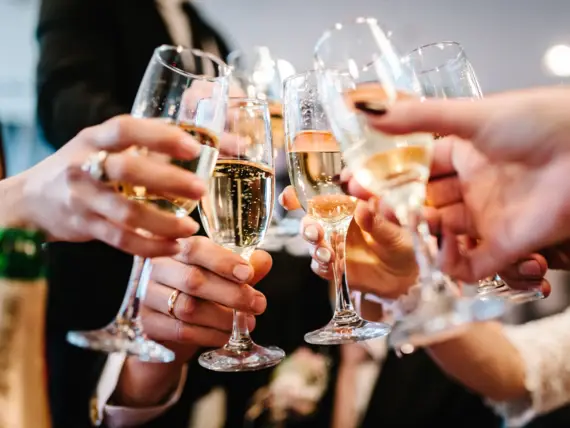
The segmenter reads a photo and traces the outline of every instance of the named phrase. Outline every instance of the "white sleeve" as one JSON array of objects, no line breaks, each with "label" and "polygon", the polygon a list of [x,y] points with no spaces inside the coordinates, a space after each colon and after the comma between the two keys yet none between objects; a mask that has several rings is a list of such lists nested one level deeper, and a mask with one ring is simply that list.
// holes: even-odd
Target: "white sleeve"
[{"label": "white sleeve", "polygon": [[506,418],[508,427],[521,427],[537,416],[551,411],[570,403],[570,338],[570,307],[565,312],[521,325],[517,326],[504,326],[504,333],[519,352],[523,360],[526,371],[525,385],[528,392],[528,396],[515,402],[495,403],[491,404]]},{"label": "white sleeve", "polygon": [[178,386],[167,402],[162,405],[144,408],[132,408],[116,406],[107,404],[116,387],[123,366],[126,359],[126,354],[122,353],[118,353],[109,355],[97,387],[96,394],[92,401],[91,414],[91,418],[94,425],[100,426],[103,421],[110,428],[122,428],[139,426],[149,422],[163,414],[176,403],[179,399],[185,384],[187,376],[187,366],[184,365]]}]

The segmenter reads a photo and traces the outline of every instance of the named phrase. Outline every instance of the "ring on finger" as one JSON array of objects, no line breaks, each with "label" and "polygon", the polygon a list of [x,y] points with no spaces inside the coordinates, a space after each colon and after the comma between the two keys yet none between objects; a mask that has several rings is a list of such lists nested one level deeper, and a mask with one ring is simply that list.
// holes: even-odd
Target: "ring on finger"
[{"label": "ring on finger", "polygon": [[178,298],[181,292],[177,289],[175,289],[171,294],[169,297],[168,302],[168,314],[171,318],[176,319],[178,318],[175,315],[174,310],[177,298]]},{"label": "ring on finger", "polygon": [[82,171],[87,173],[95,180],[100,182],[105,183],[109,182],[109,178],[106,172],[105,165],[107,159],[109,155],[108,151],[102,150],[101,151],[91,154],[81,167]]}]

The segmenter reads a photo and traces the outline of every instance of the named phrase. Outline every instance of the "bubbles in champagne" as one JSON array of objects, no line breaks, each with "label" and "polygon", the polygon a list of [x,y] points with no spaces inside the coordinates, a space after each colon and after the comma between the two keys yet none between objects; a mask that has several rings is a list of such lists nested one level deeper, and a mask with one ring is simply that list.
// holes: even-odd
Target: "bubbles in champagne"
[{"label": "bubbles in champagne", "polygon": [[244,249],[257,246],[264,237],[272,215],[274,196],[274,173],[272,169],[264,165],[247,161],[222,159],[217,162],[210,183],[208,193],[200,202],[199,208],[202,222],[209,237],[218,244],[227,248],[234,250]]}]

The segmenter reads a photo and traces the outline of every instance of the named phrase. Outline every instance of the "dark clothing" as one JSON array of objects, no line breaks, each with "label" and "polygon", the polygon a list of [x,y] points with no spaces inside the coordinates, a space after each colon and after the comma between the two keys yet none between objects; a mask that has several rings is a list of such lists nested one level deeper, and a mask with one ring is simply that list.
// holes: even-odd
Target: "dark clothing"
[{"label": "dark clothing", "polygon": [[[37,32],[40,48],[40,57],[37,73],[38,107],[37,112],[46,140],[57,150],[84,128],[101,123],[115,115],[129,113],[141,80],[155,48],[163,44],[174,44],[153,0],[42,0]],[[99,354],[75,348],[65,342],[66,331],[73,329],[89,329],[103,326],[114,317],[125,291],[132,263],[132,257],[100,243],[69,244],[58,243],[49,245],[50,291],[48,299],[47,348],[51,403],[55,428],[90,426],[88,416],[88,403],[97,379]],[[230,49],[189,3],[180,8],[182,13],[186,13],[192,26],[194,47],[200,49],[202,40],[215,40],[222,56],[226,57]]]}]

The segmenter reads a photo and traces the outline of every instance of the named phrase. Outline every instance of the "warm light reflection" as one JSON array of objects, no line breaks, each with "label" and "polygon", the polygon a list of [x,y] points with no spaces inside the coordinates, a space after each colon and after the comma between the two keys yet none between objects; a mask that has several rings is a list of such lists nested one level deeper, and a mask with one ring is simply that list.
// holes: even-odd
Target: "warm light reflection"
[{"label": "warm light reflection", "polygon": [[552,75],[564,77],[570,76],[570,46],[566,45],[556,45],[549,48],[546,52],[543,60],[545,66]]}]

